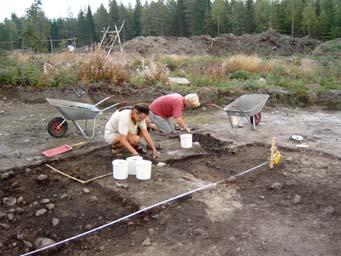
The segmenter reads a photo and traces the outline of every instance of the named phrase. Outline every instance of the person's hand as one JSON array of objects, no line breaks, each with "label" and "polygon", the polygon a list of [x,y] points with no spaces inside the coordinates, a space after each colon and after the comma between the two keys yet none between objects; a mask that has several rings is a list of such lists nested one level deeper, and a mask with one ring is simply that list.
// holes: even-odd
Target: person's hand
[{"label": "person's hand", "polygon": [[158,157],[158,152],[155,150],[153,150],[153,159],[157,159]]},{"label": "person's hand", "polygon": [[191,133],[191,131],[187,126],[184,130],[188,133]]}]

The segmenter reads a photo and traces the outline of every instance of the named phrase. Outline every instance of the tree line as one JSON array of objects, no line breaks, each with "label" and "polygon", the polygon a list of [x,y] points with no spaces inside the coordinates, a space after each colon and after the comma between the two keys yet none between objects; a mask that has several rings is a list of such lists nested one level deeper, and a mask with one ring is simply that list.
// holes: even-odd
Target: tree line
[{"label": "tree line", "polygon": [[84,10],[80,10],[76,18],[69,14],[66,18],[48,19],[41,8],[41,0],[34,0],[23,17],[19,17],[14,13],[0,24],[0,48],[30,48],[36,51],[47,51],[52,48],[62,48],[72,43],[72,38],[77,38],[77,47],[97,42],[101,39],[104,28],[108,26],[120,25],[125,19],[125,24],[121,35],[123,42],[138,36],[181,36],[186,37],[194,35],[207,35],[216,36],[228,33],[239,35],[246,33],[258,33],[271,28],[281,33],[298,37],[305,36],[325,40],[341,37],[341,0],[335,0],[191,0],[168,0],[146,1],[142,4],[140,0],[136,0],[135,6],[118,4],[116,0],[109,0],[108,9],[102,4],[94,13],[89,6]]}]

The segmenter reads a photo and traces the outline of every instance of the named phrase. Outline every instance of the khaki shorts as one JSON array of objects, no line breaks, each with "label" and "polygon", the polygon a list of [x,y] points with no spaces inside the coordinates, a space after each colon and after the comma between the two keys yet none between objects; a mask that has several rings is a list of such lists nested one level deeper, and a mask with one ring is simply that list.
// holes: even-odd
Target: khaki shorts
[{"label": "khaki shorts", "polygon": [[104,137],[105,141],[109,144],[114,144],[115,140],[118,135],[117,133],[111,133],[107,134],[105,133]]}]

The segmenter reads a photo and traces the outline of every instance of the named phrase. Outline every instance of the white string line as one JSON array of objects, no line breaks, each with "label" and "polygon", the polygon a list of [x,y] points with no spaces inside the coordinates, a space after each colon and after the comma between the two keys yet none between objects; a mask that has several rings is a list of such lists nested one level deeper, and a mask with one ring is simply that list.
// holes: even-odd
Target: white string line
[{"label": "white string line", "polygon": [[190,194],[194,193],[198,191],[207,189],[211,187],[213,187],[220,183],[224,182],[232,178],[236,178],[237,177],[253,171],[263,166],[268,163],[267,161],[265,162],[238,174],[222,180],[204,186],[184,193],[179,195],[160,202],[144,208],[130,214],[98,227],[80,234],[74,236],[44,247],[24,254],[19,255],[22,256],[28,256],[38,252],[40,252],[48,249],[68,242],[87,235],[115,224],[129,218],[156,207],[167,203],[183,197]]}]

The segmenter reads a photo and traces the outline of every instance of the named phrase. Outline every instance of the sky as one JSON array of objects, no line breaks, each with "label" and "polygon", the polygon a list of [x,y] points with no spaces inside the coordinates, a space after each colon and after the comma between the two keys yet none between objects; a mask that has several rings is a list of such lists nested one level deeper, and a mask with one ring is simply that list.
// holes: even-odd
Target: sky
[{"label": "sky", "polygon": [[[67,17],[71,10],[73,17],[77,17],[77,15],[81,9],[86,9],[89,4],[91,8],[93,14],[102,3],[108,9],[109,0],[41,0],[42,4],[42,8],[45,14],[49,18]],[[13,11],[19,17],[24,16],[26,9],[30,7],[34,0],[0,0],[0,23],[6,18],[10,18]],[[129,4],[135,5],[136,0],[116,0],[119,5],[122,2],[126,7]]]}]

